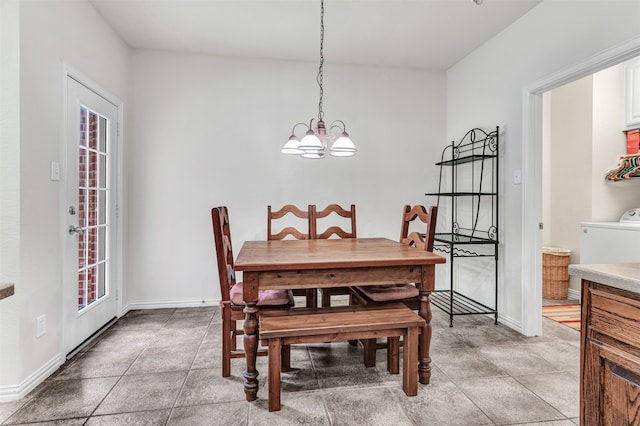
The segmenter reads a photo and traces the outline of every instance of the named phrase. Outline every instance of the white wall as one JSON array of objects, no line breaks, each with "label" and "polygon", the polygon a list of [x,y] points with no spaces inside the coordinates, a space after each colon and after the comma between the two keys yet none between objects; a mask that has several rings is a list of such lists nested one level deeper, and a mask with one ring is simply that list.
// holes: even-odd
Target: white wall
[{"label": "white wall", "polygon": [[[523,235],[536,229],[522,231],[523,198],[522,185],[513,184],[511,178],[513,171],[522,169],[523,105],[523,89],[537,81],[603,51],[640,35],[640,28],[637,23],[640,12],[640,1],[581,1],[547,0],[450,69],[447,74],[447,137],[452,138],[464,133],[465,129],[478,126],[487,127],[504,124],[504,188],[502,208],[501,287],[499,307],[504,322],[517,329],[523,327],[524,303],[539,303],[539,300],[523,300],[522,253]],[[541,206],[524,206],[539,212],[541,218]]]},{"label": "white wall", "polygon": [[[549,240],[543,240],[543,245],[563,248],[571,250],[570,263],[579,263],[579,255],[581,228],[580,223],[591,219],[591,208],[596,200],[592,200],[592,162],[593,130],[597,126],[593,112],[594,77],[589,76],[553,90],[550,94],[551,102],[549,107],[551,115],[549,148],[550,172],[549,217],[544,219],[545,227],[549,228],[550,233]],[[580,281],[579,277],[570,277],[570,289],[579,290]],[[618,87],[619,98],[622,94],[621,87]]]},{"label": "white wall", "polygon": [[[60,204],[60,182],[50,180],[50,161],[64,162],[60,155],[63,118],[62,110],[63,60],[124,101],[127,97],[128,48],[86,1],[29,1],[19,3],[19,33],[20,53],[19,76],[11,82],[19,86],[19,97],[11,107],[20,110],[19,147],[19,193],[15,196],[19,203],[19,237],[14,246],[18,249],[20,272],[13,279],[16,285],[15,294],[9,301],[15,307],[6,318],[4,310],[2,319],[17,327],[17,332],[0,335],[0,398],[27,391],[43,368],[54,368],[65,356],[60,353],[61,313],[61,214],[64,209]],[[35,337],[36,317],[42,314],[47,315],[47,333],[39,339]],[[15,142],[16,134],[9,143]]]},{"label": "white wall", "polygon": [[[0,282],[7,283],[19,281],[20,271],[20,240],[19,236],[20,222],[19,212],[20,194],[20,164],[19,69],[19,46],[20,36],[19,13],[20,7],[19,2],[2,0],[0,4]],[[19,310],[18,295],[0,301],[0,394],[4,384],[14,382],[17,378],[15,366],[20,364],[19,339]]]},{"label": "white wall", "polygon": [[436,163],[445,140],[445,73],[378,68],[339,66],[325,62],[324,85],[325,120],[342,119],[359,150],[355,157],[311,160],[279,154],[295,123],[316,118],[319,90],[315,80],[318,64],[214,57],[141,50],[133,50],[130,89],[131,133],[125,155],[129,159],[128,204],[130,249],[125,300],[133,307],[189,304],[220,299],[210,217],[211,206],[228,205],[236,254],[245,240],[266,238],[266,207],[292,203],[302,206],[312,203],[323,206],[332,202],[357,205],[358,235],[398,238],[402,205],[427,202],[423,194],[437,185]]}]

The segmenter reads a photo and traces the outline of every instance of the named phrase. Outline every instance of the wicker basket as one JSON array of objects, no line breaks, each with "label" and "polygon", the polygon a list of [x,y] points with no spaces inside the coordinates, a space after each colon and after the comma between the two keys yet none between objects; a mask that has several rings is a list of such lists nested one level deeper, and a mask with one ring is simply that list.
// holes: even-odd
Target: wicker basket
[{"label": "wicker basket", "polygon": [[566,249],[547,247],[543,247],[543,258],[542,262],[543,272],[543,297],[549,299],[566,299],[568,296],[568,289],[569,279],[568,268],[571,251]]}]

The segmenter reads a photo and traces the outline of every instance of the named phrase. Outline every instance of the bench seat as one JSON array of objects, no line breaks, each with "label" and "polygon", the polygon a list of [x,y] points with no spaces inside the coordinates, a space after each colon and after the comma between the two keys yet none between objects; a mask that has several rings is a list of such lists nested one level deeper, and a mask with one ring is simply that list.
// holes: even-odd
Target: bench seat
[{"label": "bench seat", "polygon": [[425,320],[402,303],[394,303],[381,306],[371,305],[356,305],[320,308],[306,308],[283,311],[260,312],[259,337],[264,344],[268,345],[269,363],[268,379],[269,383],[269,411],[280,411],[280,398],[281,348],[286,345],[362,339],[372,339],[380,337],[404,337],[403,366],[403,390],[407,396],[417,396],[418,362],[418,339],[419,329],[425,325]]}]

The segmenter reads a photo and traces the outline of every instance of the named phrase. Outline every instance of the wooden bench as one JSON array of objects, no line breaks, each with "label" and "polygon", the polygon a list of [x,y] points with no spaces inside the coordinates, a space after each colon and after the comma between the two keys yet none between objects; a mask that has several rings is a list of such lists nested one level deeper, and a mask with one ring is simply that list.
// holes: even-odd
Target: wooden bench
[{"label": "wooden bench", "polygon": [[269,411],[279,411],[281,407],[281,349],[285,345],[361,339],[374,339],[380,337],[404,337],[403,367],[403,390],[407,396],[417,396],[418,364],[418,342],[419,328],[425,326],[425,320],[402,303],[395,303],[382,306],[370,305],[360,305],[307,309],[297,309],[286,311],[266,311],[260,313],[259,335],[262,343],[268,345],[269,367],[268,375],[269,389]]}]

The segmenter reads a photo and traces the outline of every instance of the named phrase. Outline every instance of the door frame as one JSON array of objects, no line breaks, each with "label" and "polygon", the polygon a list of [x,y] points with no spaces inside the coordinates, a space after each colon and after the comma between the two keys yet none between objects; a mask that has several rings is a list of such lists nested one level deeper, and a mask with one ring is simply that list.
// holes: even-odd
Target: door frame
[{"label": "door frame", "polygon": [[[68,85],[68,79],[71,78],[105,99],[117,108],[117,133],[114,140],[116,152],[115,159],[117,163],[115,168],[116,188],[115,231],[116,235],[115,254],[112,258],[115,263],[114,286],[116,294],[116,314],[118,318],[124,314],[123,307],[123,233],[123,176],[123,122],[124,116],[123,101],[109,92],[97,83],[64,61],[62,67],[62,118],[60,148],[61,170],[63,174],[67,174],[67,149],[69,136],[67,123],[68,117],[67,109],[68,97],[67,93]],[[63,212],[66,205],[68,190],[66,186],[60,189],[60,234],[60,286],[61,290],[60,311],[61,322],[65,318],[64,305],[65,290],[64,275],[64,268],[67,258],[65,246],[68,235],[67,217]],[[61,327],[59,345],[60,353],[66,356],[65,339],[65,327]]]},{"label": "door frame", "polygon": [[548,91],[628,60],[640,55],[640,37],[636,37],[626,42],[608,49],[567,68],[547,76],[523,88],[522,93],[523,102],[522,167],[523,184],[522,189],[522,223],[521,248],[522,258],[521,281],[522,333],[527,336],[542,335],[542,320],[541,303],[531,303],[532,300],[540,301],[542,297],[542,233],[539,227],[542,220],[542,94]]}]

